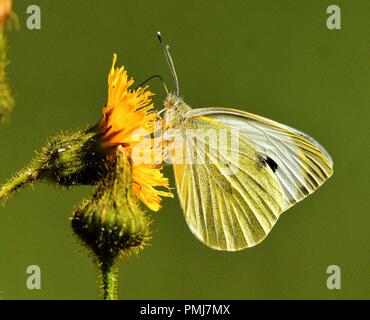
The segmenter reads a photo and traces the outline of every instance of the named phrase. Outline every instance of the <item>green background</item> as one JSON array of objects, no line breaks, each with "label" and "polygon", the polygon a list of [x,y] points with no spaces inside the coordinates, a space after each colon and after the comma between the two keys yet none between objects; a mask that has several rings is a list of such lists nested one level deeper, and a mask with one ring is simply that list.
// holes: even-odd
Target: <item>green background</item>
[{"label": "green background", "polygon": [[[334,160],[334,176],[316,193],[284,214],[266,240],[256,247],[235,253],[219,252],[207,248],[192,235],[185,222],[177,199],[164,200],[164,209],[154,215],[152,243],[138,256],[122,261],[119,282],[121,299],[272,299],[291,298],[318,299],[370,298],[369,189],[369,53],[369,20],[370,6],[368,1],[334,1],[342,8],[342,30],[326,29],[327,8],[333,1],[189,1],[81,1],[15,1],[15,8],[20,20],[21,30],[9,32],[9,75],[17,104],[10,123],[0,126],[0,180],[4,181],[29,161],[50,136],[62,130],[82,128],[97,122],[106,99],[107,79],[113,52],[118,53],[118,60],[139,83],[152,74],[161,74],[172,85],[169,71],[155,36],[155,31],[160,30],[171,47],[185,100],[192,106],[226,106],[235,107],[273,119],[306,132],[322,143]],[[33,190],[25,189],[0,209],[0,299],[98,299],[96,272],[87,252],[72,234],[69,222],[73,207],[92,191],[90,187],[79,187],[69,191],[45,184],[37,184]],[[31,4],[39,4],[43,20],[41,30],[28,30],[26,26],[26,7]],[[39,265],[42,272],[42,290],[26,289],[26,267],[33,264]],[[342,290],[328,290],[326,268],[330,265],[339,265],[342,272]],[[155,100],[159,109],[164,96],[162,86],[154,81],[150,87],[157,93]]]}]

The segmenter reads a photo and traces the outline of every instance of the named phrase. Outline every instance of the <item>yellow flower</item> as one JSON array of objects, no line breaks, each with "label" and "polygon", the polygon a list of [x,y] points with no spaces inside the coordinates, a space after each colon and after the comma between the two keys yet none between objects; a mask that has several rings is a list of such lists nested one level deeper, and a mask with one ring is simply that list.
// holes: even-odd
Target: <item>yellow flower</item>
[{"label": "yellow flower", "polygon": [[[144,136],[140,138],[132,134],[137,130],[143,129],[149,134],[154,133],[154,123],[158,116],[155,112],[150,112],[153,108],[153,104],[151,100],[152,93],[146,87],[142,88],[140,87],[134,90],[130,89],[135,80],[128,78],[127,72],[124,67],[116,68],[115,65],[117,57],[114,53],[112,66],[108,78],[108,100],[103,110],[103,117],[99,125],[104,131],[104,144],[111,146],[122,145],[126,150],[130,159],[134,147],[143,142],[144,138],[150,140],[145,142],[149,149],[149,153],[153,154],[154,139]],[[169,190],[169,180],[163,176],[162,170],[162,166],[152,163],[143,163],[131,161],[134,193],[147,207],[154,211],[158,211],[160,208],[161,196],[168,197],[174,197]],[[161,187],[166,189],[166,191],[156,189],[156,187]],[[151,155],[151,159],[155,158]]]},{"label": "yellow flower", "polygon": [[2,28],[6,21],[11,17],[12,13],[12,1],[10,0],[0,0],[0,27]]}]

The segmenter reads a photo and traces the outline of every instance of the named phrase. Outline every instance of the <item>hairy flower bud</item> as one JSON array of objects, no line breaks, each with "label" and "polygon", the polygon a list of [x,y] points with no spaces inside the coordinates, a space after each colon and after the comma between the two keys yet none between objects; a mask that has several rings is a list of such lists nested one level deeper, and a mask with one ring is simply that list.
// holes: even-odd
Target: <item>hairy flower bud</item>
[{"label": "hairy flower bud", "polygon": [[6,200],[16,191],[21,187],[40,180],[48,180],[64,186],[83,185],[93,185],[107,174],[107,168],[106,161],[114,147],[104,146],[102,142],[104,139],[101,133],[93,128],[85,131],[79,131],[69,134],[63,134],[53,137],[42,149],[26,168],[21,171],[7,183],[0,188],[0,202]]},{"label": "hairy flower bud", "polygon": [[116,158],[107,177],[101,180],[97,186],[96,191],[92,197],[75,210],[72,220],[72,227],[74,231],[95,254],[100,259],[109,260],[114,259],[121,253],[125,253],[132,249],[141,248],[144,242],[148,237],[149,220],[143,213],[140,208],[137,200],[133,193],[131,167],[125,152],[123,148],[118,147]]},{"label": "hairy flower bud", "polygon": [[131,167],[125,151],[122,147],[118,147],[115,161],[111,163],[110,170],[107,176],[97,184],[96,191],[90,199],[86,200],[75,211],[71,223],[73,229],[75,233],[87,247],[91,249],[95,256],[98,268],[101,270],[103,295],[105,299],[114,299],[116,295],[115,283],[114,266],[120,256],[132,252],[136,252],[142,248],[149,236],[149,226],[150,222],[140,209],[138,202],[133,193]]},{"label": "hairy flower bud", "polygon": [[61,135],[54,137],[42,151],[37,160],[38,164],[38,170],[40,173],[40,178],[45,178],[53,181],[59,184],[68,186],[75,185],[88,185],[95,184],[101,177],[106,175],[107,167],[103,164],[110,151],[106,148],[102,147],[100,134],[91,129],[86,131],[79,131],[75,133],[67,135]]}]

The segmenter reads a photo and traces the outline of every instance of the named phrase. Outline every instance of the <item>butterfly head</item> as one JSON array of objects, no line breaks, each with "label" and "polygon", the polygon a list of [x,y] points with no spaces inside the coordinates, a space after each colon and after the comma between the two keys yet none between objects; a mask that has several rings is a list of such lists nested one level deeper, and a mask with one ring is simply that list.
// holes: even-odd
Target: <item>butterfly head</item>
[{"label": "butterfly head", "polygon": [[180,95],[180,90],[179,83],[173,60],[170,51],[170,46],[163,43],[161,33],[157,31],[157,36],[159,41],[162,46],[163,52],[171,72],[175,85],[176,90],[173,92],[169,92],[164,102],[165,118],[165,123],[167,128],[172,128],[178,126],[183,120],[185,112],[191,109],[183,100]]},{"label": "butterfly head", "polygon": [[185,112],[191,109],[184,101],[183,99],[175,94],[171,93],[169,93],[164,102],[165,112],[165,117],[164,115],[166,127],[169,128],[177,127],[181,122],[184,116]]},{"label": "butterfly head", "polygon": [[182,100],[181,98],[176,95],[178,94],[173,93],[169,93],[165,99],[164,101],[164,105],[165,109],[168,109],[177,108],[180,103],[181,105]]}]

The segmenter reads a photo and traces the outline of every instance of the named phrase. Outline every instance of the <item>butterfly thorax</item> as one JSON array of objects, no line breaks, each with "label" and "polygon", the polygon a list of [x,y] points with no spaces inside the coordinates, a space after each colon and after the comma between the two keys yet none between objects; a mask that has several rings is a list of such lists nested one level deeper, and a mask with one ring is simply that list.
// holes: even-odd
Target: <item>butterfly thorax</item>
[{"label": "butterfly thorax", "polygon": [[164,107],[166,108],[165,117],[164,115],[166,128],[170,128],[179,127],[181,124],[184,118],[185,113],[190,110],[191,110],[191,107],[186,104],[183,100],[183,99],[179,97],[174,94],[170,93],[166,98],[164,102]]}]

